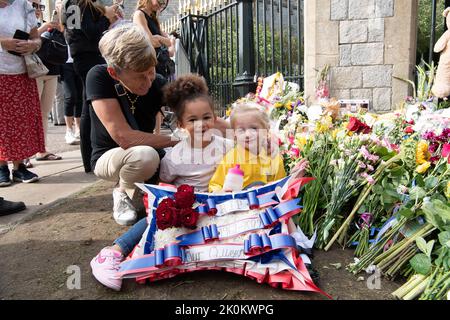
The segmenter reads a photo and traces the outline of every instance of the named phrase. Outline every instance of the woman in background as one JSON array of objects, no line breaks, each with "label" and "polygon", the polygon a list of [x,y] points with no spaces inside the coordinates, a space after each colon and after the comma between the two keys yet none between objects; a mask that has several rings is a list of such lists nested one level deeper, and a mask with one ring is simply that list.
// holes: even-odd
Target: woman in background
[{"label": "woman in background", "polygon": [[[109,7],[105,7],[91,0],[68,0],[63,7],[62,18],[66,33],[66,38],[70,48],[70,53],[73,60],[73,68],[77,76],[81,78],[83,89],[83,104],[80,122],[80,145],[84,168],[86,173],[91,172],[91,161],[90,159],[92,151],[90,136],[91,129],[90,122],[89,109],[86,100],[86,78],[90,69],[96,65],[106,63],[99,51],[98,45],[103,33],[109,29],[111,25],[121,18],[117,4]],[[76,5],[81,11],[81,17],[80,26],[70,25],[78,19],[71,17],[78,11],[69,8]]]},{"label": "woman in background", "polygon": [[[25,62],[23,56],[37,51],[41,44],[37,26],[37,19],[31,4],[26,0],[0,0],[0,129],[0,187],[11,185],[11,179],[8,161],[13,161],[12,177],[14,181],[19,181],[27,183],[38,181],[38,176],[26,169],[23,160],[37,153],[45,151],[44,137],[38,91],[37,92],[36,80],[28,77]],[[17,29],[29,33],[29,40],[21,40],[12,38]]]}]

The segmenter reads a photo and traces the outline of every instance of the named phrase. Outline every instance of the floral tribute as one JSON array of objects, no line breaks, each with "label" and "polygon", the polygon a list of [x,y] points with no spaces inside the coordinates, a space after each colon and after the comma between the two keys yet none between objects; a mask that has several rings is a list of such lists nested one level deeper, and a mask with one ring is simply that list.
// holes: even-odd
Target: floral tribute
[{"label": "floral tribute", "polygon": [[441,101],[432,96],[431,89],[436,68],[425,64],[418,68],[418,85],[407,80],[413,87],[413,95],[395,107],[384,105],[384,110],[394,110],[384,114],[376,114],[363,109],[350,112],[333,101],[334,97],[326,98],[330,91],[326,84],[325,72],[319,73],[315,103],[308,105],[299,89],[285,80],[283,87],[271,77],[258,79],[258,89],[254,99],[264,101],[269,115],[274,122],[281,154],[288,173],[302,161],[308,161],[307,175],[316,179],[304,187],[302,196],[303,212],[292,219],[306,236],[314,236],[314,248],[327,250],[336,245],[354,249],[355,261],[348,266],[348,270],[354,274],[379,272],[384,278],[403,280],[406,284],[392,294],[399,299],[441,300],[448,299],[450,285],[450,100]]},{"label": "floral tribute", "polygon": [[156,220],[158,229],[163,230],[173,227],[178,228],[183,226],[187,228],[194,229],[196,228],[197,222],[200,214],[195,210],[192,207],[195,201],[194,188],[188,185],[182,185],[178,187],[177,191],[174,195],[174,200],[171,198],[167,198],[163,199],[156,210]]},{"label": "floral tribute", "polygon": [[146,202],[149,224],[141,240],[127,259],[121,265],[117,276],[121,278],[134,278],[140,283],[157,281],[175,276],[182,273],[204,270],[218,270],[235,273],[274,287],[290,290],[318,292],[330,297],[314,284],[304,261],[304,253],[311,249],[310,243],[292,222],[292,218],[302,212],[301,202],[298,198],[300,191],[312,178],[300,177],[296,174],[266,185],[235,193],[216,194],[202,193],[194,193],[194,189],[186,184],[177,188],[170,186],[141,185],[141,187],[147,194]]}]

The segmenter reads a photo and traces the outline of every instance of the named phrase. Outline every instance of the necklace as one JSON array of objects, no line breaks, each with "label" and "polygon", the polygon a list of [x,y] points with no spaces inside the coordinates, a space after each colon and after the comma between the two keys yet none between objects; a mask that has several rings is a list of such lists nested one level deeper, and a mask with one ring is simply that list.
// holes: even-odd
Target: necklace
[{"label": "necklace", "polygon": [[136,107],[134,105],[138,99],[140,97],[137,95],[134,100],[130,98],[130,97],[127,91],[126,90],[126,94],[128,99],[131,104],[131,107],[130,108],[133,115],[134,115],[134,113],[136,109]]}]

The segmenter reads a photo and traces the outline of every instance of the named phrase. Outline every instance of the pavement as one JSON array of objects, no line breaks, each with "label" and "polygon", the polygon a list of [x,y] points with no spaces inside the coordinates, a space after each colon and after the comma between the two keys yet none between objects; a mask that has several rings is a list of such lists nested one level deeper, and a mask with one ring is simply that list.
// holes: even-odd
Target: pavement
[{"label": "pavement", "polygon": [[[0,234],[10,230],[19,224],[28,220],[41,211],[57,204],[60,200],[77,193],[90,186],[96,183],[99,180],[92,174],[86,174],[83,167],[79,145],[67,145],[64,138],[66,127],[49,124],[47,142],[47,150],[62,156],[63,160],[53,161],[38,161],[30,159],[34,167],[30,170],[38,175],[40,178],[39,182],[29,184],[19,183],[15,183],[8,187],[0,188],[0,196],[11,201],[22,201],[26,204],[27,209],[19,213],[6,216],[0,217]],[[12,169],[12,163],[9,168]]]}]

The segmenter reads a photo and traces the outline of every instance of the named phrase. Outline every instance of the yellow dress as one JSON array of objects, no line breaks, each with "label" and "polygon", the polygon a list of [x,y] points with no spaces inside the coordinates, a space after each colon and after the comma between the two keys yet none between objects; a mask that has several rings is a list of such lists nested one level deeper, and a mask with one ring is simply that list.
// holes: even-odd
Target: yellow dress
[{"label": "yellow dress", "polygon": [[227,153],[219,164],[209,184],[209,192],[215,192],[223,190],[224,181],[229,169],[239,164],[241,169],[244,173],[244,188],[255,182],[261,182],[265,184],[271,182],[284,178],[286,175],[282,158],[279,154],[272,158],[264,149],[258,156],[251,153],[246,149],[238,145]]}]

